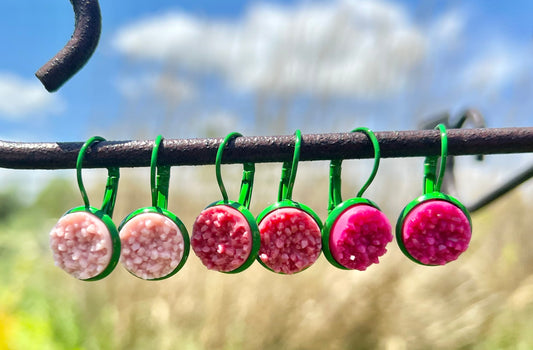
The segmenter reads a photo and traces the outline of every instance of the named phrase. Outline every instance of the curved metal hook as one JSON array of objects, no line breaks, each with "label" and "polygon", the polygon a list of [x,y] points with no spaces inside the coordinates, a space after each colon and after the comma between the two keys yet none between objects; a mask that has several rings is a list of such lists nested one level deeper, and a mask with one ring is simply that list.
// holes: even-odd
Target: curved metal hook
[{"label": "curved metal hook", "polygon": [[[472,213],[484,207],[507,193],[533,177],[533,164],[529,168],[525,169],[514,177],[510,179],[499,187],[493,190],[482,197],[472,204],[466,206],[468,211]],[[486,124],[483,115],[476,109],[469,108],[465,110],[455,122],[451,123],[449,114],[445,113],[422,124],[420,128],[430,128],[435,124],[443,123],[450,128],[454,129],[458,129],[462,128],[466,122],[470,122],[475,128],[485,128]],[[443,184],[444,192],[456,194],[457,193],[454,174],[454,156],[449,156],[445,167],[450,171]],[[482,154],[476,156],[477,161],[482,161],[484,158]]]},{"label": "curved metal hook", "polygon": [[[458,129],[463,128],[464,124],[469,121],[475,128],[485,128],[486,124],[483,116],[477,109],[468,108],[461,113],[459,118],[454,122],[448,113],[444,113],[429,120],[420,125],[420,129],[431,129],[440,124],[444,124],[446,128],[453,129]],[[449,173],[442,184],[443,192],[456,194],[457,192],[455,181],[454,167],[455,161],[453,156],[449,156],[446,163],[446,167]],[[481,161],[484,159],[483,155],[477,155],[475,160]]]},{"label": "curved metal hook", "polygon": [[92,55],[96,48],[100,37],[101,27],[101,14],[98,0],[70,0],[75,14],[75,27],[74,32],[71,38],[64,47],[51,59],[38,70],[35,74],[49,92],[53,92],[57,90],[68,80],[83,67]]}]

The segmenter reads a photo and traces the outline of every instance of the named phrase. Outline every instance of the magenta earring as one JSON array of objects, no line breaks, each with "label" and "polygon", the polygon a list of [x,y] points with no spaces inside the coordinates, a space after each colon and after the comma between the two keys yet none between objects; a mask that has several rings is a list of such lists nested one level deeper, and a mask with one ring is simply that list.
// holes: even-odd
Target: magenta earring
[{"label": "magenta earring", "polygon": [[364,132],[370,139],[374,148],[374,166],[370,176],[355,198],[344,201],[341,198],[341,166],[342,160],[332,160],[330,166],[330,175],[328,217],[322,230],[323,251],[328,261],[333,265],[342,269],[354,269],[362,271],[366,270],[370,265],[379,263],[379,257],[386,253],[386,245],[393,240],[391,224],[385,215],[374,202],[362,197],[364,192],[373,180],[378,170],[380,159],[380,150],[378,141],[373,132],[367,128],[356,128],[352,132]]},{"label": "magenta earring", "polygon": [[405,255],[416,263],[430,266],[443,265],[457,259],[468,247],[471,238],[472,226],[470,215],[464,205],[453,197],[440,192],[442,181],[445,171],[447,152],[447,135],[445,126],[441,124],[436,127],[440,130],[441,140],[441,154],[439,176],[436,176],[437,162],[438,157],[427,157],[425,161],[424,182],[424,194],[408,204],[401,213],[396,226],[396,238],[400,248]]}]

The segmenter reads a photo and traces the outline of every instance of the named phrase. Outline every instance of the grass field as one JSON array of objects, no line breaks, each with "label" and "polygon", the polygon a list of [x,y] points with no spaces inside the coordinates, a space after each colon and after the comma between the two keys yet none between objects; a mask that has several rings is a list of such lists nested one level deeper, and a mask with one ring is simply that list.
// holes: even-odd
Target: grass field
[{"label": "grass field", "polygon": [[[339,270],[330,265],[323,256],[308,270],[293,276],[276,275],[256,263],[243,273],[228,275],[206,270],[192,252],[185,266],[176,276],[162,282],[146,282],[131,276],[120,266],[107,278],[98,282],[83,282],[75,280],[54,266],[48,246],[48,232],[64,211],[80,204],[79,195],[70,181],[53,180],[32,203],[19,203],[13,192],[2,193],[2,203],[13,203],[0,209],[0,349],[362,349],[532,349],[533,345],[533,274],[532,204],[517,191],[473,216],[474,234],[469,250],[455,262],[443,267],[419,267],[403,256],[394,241],[380,264],[372,266],[365,272]],[[195,217],[204,206],[220,197],[211,167],[174,170],[169,206],[190,228]],[[312,172],[313,165],[302,165],[293,198],[310,205],[325,219],[327,198],[327,171]],[[123,174],[115,216],[116,223],[134,208],[149,205],[149,184],[142,170]],[[252,211],[255,215],[276,198],[279,166],[258,166]],[[382,207],[394,225],[401,206],[417,195],[418,184],[408,184],[397,191],[399,198],[387,201],[389,194],[378,189],[368,192]],[[236,197],[239,167],[228,167],[224,174],[230,196]],[[91,192],[91,203],[98,205],[104,180],[98,173]],[[185,179],[193,178],[206,185],[201,188],[194,184],[184,185]],[[357,187],[356,180],[342,184],[348,189]],[[323,171],[327,165],[317,167]]]}]

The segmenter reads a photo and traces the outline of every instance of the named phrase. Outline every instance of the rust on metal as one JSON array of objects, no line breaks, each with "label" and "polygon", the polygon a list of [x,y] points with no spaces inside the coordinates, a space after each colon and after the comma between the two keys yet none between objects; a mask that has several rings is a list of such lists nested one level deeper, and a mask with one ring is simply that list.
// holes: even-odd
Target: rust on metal
[{"label": "rust on metal", "polygon": [[[449,155],[463,155],[525,153],[533,152],[533,126],[524,128],[460,129],[448,129]],[[0,167],[18,169],[60,169],[75,168],[76,158],[83,142],[64,142],[30,143],[0,141]],[[373,149],[371,143],[366,136],[359,133],[332,133],[328,134],[302,134],[301,161],[373,158]],[[288,161],[292,159],[295,138],[292,134],[284,136],[257,136],[236,138],[225,150],[223,163],[238,163],[249,162],[260,163]],[[149,166],[153,143],[152,139],[142,141],[107,141],[98,143],[87,153],[85,166],[90,168],[119,167],[145,167]],[[382,158],[415,157],[422,157],[440,154],[440,133],[436,130],[419,130],[415,131],[388,131],[375,133],[380,145]],[[222,138],[194,139],[164,139],[159,155],[159,162],[163,165],[201,165],[214,164],[217,150]]]}]

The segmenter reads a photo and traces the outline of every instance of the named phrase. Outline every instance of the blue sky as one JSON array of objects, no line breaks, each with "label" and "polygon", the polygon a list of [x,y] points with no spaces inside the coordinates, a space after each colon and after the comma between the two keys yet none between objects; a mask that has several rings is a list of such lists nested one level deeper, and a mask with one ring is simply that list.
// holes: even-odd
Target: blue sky
[{"label": "blue sky", "polygon": [[258,1],[101,1],[103,28],[99,46],[89,63],[56,93],[48,94],[32,74],[66,43],[73,30],[73,9],[67,0],[5,0],[0,3],[0,21],[3,51],[0,57],[0,139],[26,141],[80,141],[96,133],[111,139],[152,138],[159,133],[172,137],[222,136],[233,129],[252,134],[290,133],[297,127],[304,132],[337,132],[363,124],[377,130],[412,129],[427,116],[446,111],[455,115],[468,106],[477,108],[484,114],[490,127],[533,126],[533,26],[529,17],[533,10],[533,3],[528,1]]}]

